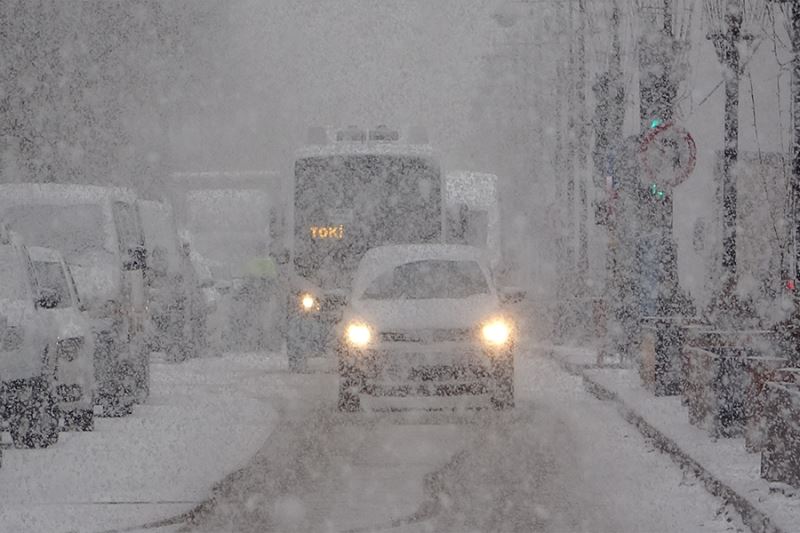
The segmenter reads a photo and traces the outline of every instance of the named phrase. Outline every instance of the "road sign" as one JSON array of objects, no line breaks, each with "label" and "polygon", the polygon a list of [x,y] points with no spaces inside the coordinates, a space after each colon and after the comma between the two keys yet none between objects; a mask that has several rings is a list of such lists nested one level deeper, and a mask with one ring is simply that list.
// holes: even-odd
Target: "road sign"
[{"label": "road sign", "polygon": [[694,169],[696,162],[696,144],[688,131],[669,121],[661,124],[647,132],[642,141],[639,148],[639,155],[642,168],[640,178],[645,186],[657,185],[661,187],[672,188],[685,181]]}]

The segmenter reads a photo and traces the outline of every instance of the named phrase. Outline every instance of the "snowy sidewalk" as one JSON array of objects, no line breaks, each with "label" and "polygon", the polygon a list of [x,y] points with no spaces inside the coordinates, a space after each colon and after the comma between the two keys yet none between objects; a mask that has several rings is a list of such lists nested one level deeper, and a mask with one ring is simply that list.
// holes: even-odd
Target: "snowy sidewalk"
[{"label": "snowy sidewalk", "polygon": [[151,368],[151,396],[145,405],[137,406],[133,415],[117,419],[98,418],[95,431],[86,433],[61,433],[59,442],[51,448],[42,450],[5,450],[0,476],[0,531],[5,532],[87,532],[130,528],[165,519],[187,512],[209,497],[212,486],[228,474],[244,465],[265,442],[276,422],[277,416],[265,391],[281,378],[279,362],[264,355],[243,354],[169,364],[154,361]]},{"label": "snowy sidewalk", "polygon": [[581,375],[588,389],[601,398],[618,402],[622,414],[625,418],[676,460],[694,471],[711,492],[734,504],[748,525],[755,531],[797,531],[800,523],[800,490],[788,495],[770,489],[771,484],[760,477],[760,454],[746,452],[743,438],[723,439],[712,439],[707,432],[689,424],[687,411],[679,396],[667,396],[657,397],[643,387],[637,371],[633,369],[606,368],[598,367],[595,350],[583,347],[542,346],[541,350],[558,361],[567,371]]}]

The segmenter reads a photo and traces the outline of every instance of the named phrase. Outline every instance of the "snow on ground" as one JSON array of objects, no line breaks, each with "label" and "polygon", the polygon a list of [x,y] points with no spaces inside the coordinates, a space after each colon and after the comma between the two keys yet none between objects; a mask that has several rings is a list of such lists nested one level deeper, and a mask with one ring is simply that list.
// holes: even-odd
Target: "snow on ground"
[{"label": "snow on ground", "polygon": [[770,492],[770,483],[760,477],[760,454],[746,452],[744,438],[712,439],[706,431],[689,424],[686,408],[682,405],[680,397],[655,397],[641,386],[637,372],[633,370],[605,369],[588,369],[586,374],[605,387],[617,393],[625,404],[631,406],[651,425],[674,441],[677,445],[715,477],[720,480],[761,510],[778,526],[785,531],[796,531],[800,520],[800,498]]},{"label": "snow on ground", "polygon": [[542,347],[564,362],[576,366],[583,366],[583,374],[592,381],[615,393],[623,404],[634,411],[658,431],[669,438],[685,453],[711,474],[759,509],[784,531],[796,531],[800,520],[800,496],[789,496],[770,490],[771,484],[760,477],[760,454],[747,452],[743,438],[712,439],[706,431],[690,424],[686,407],[682,405],[680,396],[657,397],[643,387],[637,371],[633,369],[603,368],[589,368],[596,364],[596,354],[591,349],[576,347],[549,347]]},{"label": "snow on ground", "polygon": [[154,360],[151,371],[151,396],[146,404],[137,407],[132,415],[118,419],[98,418],[95,431],[86,433],[61,433],[58,444],[45,450],[5,450],[0,476],[0,531],[28,532],[93,531],[131,527],[166,518],[188,511],[207,498],[211,487],[228,473],[244,465],[269,436],[277,417],[267,395],[259,393],[272,388],[281,366],[274,357],[254,354],[238,354],[215,358],[191,360],[181,364],[165,364]]},{"label": "snow on ground", "polygon": [[516,361],[517,408],[503,414],[489,410],[471,413],[334,413],[335,377],[315,378],[320,394],[307,399],[303,409],[287,413],[265,447],[246,468],[221,488],[214,506],[186,530],[213,533],[221,531],[341,531],[360,532],[507,531],[665,532],[703,531],[716,533],[744,531],[744,527],[720,500],[707,493],[703,486],[653,447],[621,417],[614,404],[600,401],[584,390],[581,379],[565,372],[549,359],[523,349]]}]

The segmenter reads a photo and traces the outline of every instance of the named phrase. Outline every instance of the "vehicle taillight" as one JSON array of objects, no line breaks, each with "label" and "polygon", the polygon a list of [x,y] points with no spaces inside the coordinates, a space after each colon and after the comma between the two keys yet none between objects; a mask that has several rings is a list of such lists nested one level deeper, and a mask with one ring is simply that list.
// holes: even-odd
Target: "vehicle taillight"
[{"label": "vehicle taillight", "polygon": [[57,350],[58,359],[61,360],[72,361],[76,359],[83,345],[84,339],[81,337],[73,337],[71,338],[66,338],[58,341]]}]

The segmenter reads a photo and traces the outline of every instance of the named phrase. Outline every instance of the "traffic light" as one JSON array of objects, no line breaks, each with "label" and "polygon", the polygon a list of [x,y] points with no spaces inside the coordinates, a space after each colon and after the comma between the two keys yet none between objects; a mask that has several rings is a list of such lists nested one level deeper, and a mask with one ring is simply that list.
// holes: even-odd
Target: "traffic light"
[{"label": "traffic light", "polygon": [[650,129],[654,129],[658,127],[663,124],[663,120],[659,118],[653,118],[650,124]]},{"label": "traffic light", "polygon": [[656,200],[661,201],[665,200],[667,196],[665,190],[661,188],[655,183],[651,183],[648,189],[650,196]]}]

